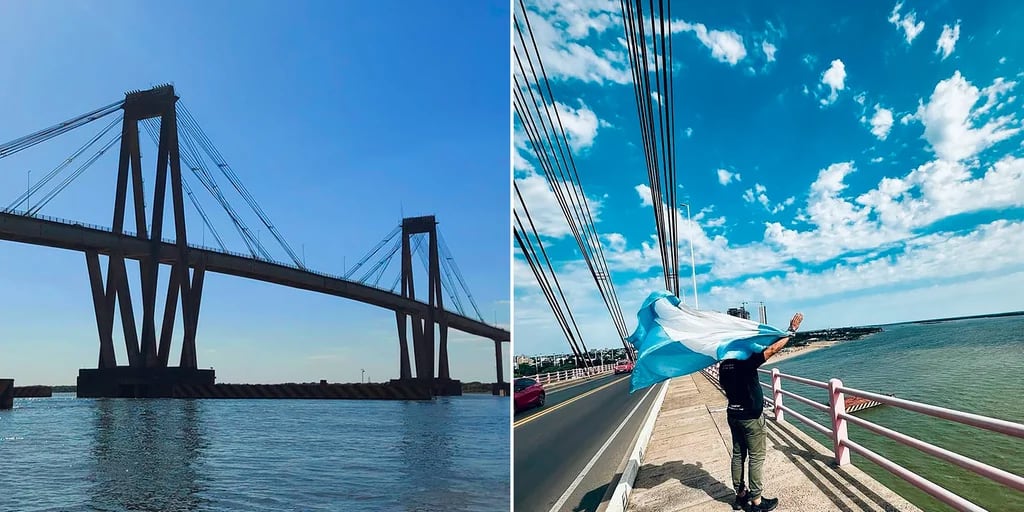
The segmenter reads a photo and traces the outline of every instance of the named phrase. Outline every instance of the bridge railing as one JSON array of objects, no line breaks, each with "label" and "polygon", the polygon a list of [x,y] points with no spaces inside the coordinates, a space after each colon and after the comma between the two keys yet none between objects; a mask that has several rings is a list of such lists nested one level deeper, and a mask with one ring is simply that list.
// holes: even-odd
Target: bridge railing
[{"label": "bridge railing", "polygon": [[[857,453],[946,504],[960,511],[983,512],[985,509],[849,439],[848,424],[855,424],[869,431],[966,469],[984,478],[1019,491],[1024,491],[1024,477],[1006,471],[849,414],[846,410],[845,395],[863,398],[909,411],[959,423],[1017,438],[1024,438],[1024,424],[1017,423],[874,393],[844,386],[840,378],[824,382],[782,373],[776,367],[771,370],[758,369],[760,373],[770,376],[771,384],[759,383],[771,393],[771,399],[765,396],[765,402],[777,422],[784,422],[787,413],[830,439],[836,464],[842,466],[850,463],[850,453]],[[781,384],[785,380],[800,383],[827,391],[829,396],[828,404],[820,403],[784,389]],[[784,403],[785,397],[794,400],[826,414],[828,418],[824,425],[795,411]],[[714,365],[701,371],[718,384],[718,366]]]},{"label": "bridge railing", "polygon": [[613,364],[584,368],[579,368],[526,376],[523,377],[533,379],[543,384],[547,384],[586,378],[611,372],[615,369]]}]

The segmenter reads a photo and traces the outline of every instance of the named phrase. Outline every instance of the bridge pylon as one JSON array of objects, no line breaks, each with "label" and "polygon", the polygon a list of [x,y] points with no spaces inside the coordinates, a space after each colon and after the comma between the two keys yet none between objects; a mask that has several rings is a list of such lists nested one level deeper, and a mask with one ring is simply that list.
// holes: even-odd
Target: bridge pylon
[{"label": "bridge pylon", "polygon": [[[86,259],[100,340],[98,369],[80,369],[78,380],[78,397],[171,397],[177,384],[214,384],[214,370],[198,370],[195,341],[205,272],[203,260],[190,269],[179,153],[176,108],[177,97],[171,84],[144,91],[126,93],[112,227],[114,233],[147,241],[149,249],[145,254],[133,255],[139,261],[142,303],[141,334],[136,324],[133,301],[126,270],[126,255],[115,251],[107,256],[107,269],[105,283],[98,252],[86,250]],[[138,122],[159,117],[160,127],[154,184],[151,219],[146,218]],[[160,251],[164,230],[164,214],[168,185],[171,198],[172,225],[175,235],[175,249],[170,256]],[[174,322],[180,304],[184,334],[178,367],[168,367]],[[127,352],[128,365],[118,366],[113,345],[114,308],[117,304]],[[157,331],[156,313],[160,264],[171,266],[161,326]],[[129,193],[132,199],[135,234],[126,233],[124,229]]]},{"label": "bridge pylon", "polygon": [[[429,307],[425,315],[396,311],[400,349],[400,380],[416,380],[431,387],[436,396],[462,395],[461,381],[451,379],[447,349],[448,319],[443,304],[441,268],[438,250],[437,223],[434,216],[403,218],[402,225],[401,295],[415,301],[415,282],[413,274],[413,255],[411,239],[414,235],[425,234],[429,237],[428,249],[427,294]],[[408,345],[408,329],[410,318],[413,343],[412,355],[416,374],[413,378]],[[435,327],[438,335],[437,369],[436,376],[434,371],[435,351]]]}]

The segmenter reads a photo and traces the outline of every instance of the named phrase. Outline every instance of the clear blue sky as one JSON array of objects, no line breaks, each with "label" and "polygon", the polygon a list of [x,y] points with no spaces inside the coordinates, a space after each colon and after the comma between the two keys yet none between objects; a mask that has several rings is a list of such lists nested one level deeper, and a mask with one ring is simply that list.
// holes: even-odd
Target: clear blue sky
[{"label": "clear blue sky", "polygon": [[[1018,248],[1024,232],[1024,170],[1021,99],[1024,59],[1024,5],[1010,1],[982,2],[763,2],[752,0],[726,3],[678,2],[672,12],[680,200],[690,200],[695,223],[680,222],[682,291],[692,305],[688,239],[694,239],[699,307],[723,311],[744,301],[765,301],[772,324],[782,327],[796,310],[805,312],[807,328],[893,322],[1024,309],[1024,261]],[[543,2],[529,2],[532,22],[573,145],[583,187],[591,203],[628,326],[634,328],[638,306],[650,291],[663,286],[658,249],[650,249],[655,230],[629,66],[618,3],[586,0],[572,9]],[[543,236],[590,348],[620,346],[613,325],[520,130],[516,126],[517,176],[533,215],[542,220]],[[566,352],[568,347],[523,258],[515,257],[516,353]]]},{"label": "clear blue sky", "polygon": [[[0,10],[0,141],[7,141],[116,100],[126,92],[172,81],[180,97],[294,249],[304,253],[310,268],[341,274],[407,216],[433,214],[487,321],[509,325],[509,248],[508,3],[494,1],[425,3],[293,2],[175,2],[2,3]],[[216,367],[219,382],[359,381],[361,368],[375,381],[397,377],[397,336],[393,312],[349,301],[225,276],[207,275],[199,328],[199,367]],[[20,384],[73,384],[78,368],[96,367],[98,339],[83,254],[3,242],[0,256],[0,376],[16,378]],[[41,213],[107,226],[111,225],[117,149],[107,154]],[[29,169],[34,182],[101,127],[98,122],[0,162],[0,202],[6,205],[25,189]],[[494,380],[493,343],[453,332],[449,343],[453,376],[465,380]],[[232,250],[245,250],[226,215],[203,190],[203,205]],[[189,241],[215,245],[189,205]],[[152,158],[156,150],[143,134],[143,158]],[[121,364],[125,362],[123,344],[115,340]],[[241,211],[245,204],[232,193],[232,205]],[[152,162],[147,162],[147,189],[152,181]],[[249,212],[246,221],[256,230],[256,217]],[[171,360],[176,362],[180,344],[174,344]],[[266,245],[271,237],[264,229],[259,236]]]}]

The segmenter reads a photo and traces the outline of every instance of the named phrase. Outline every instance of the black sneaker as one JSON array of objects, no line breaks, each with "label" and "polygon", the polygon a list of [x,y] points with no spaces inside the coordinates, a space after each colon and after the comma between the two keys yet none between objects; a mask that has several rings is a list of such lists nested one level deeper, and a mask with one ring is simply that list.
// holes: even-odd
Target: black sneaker
[{"label": "black sneaker", "polygon": [[749,505],[748,492],[745,488],[741,494],[737,494],[733,503],[732,504],[732,508],[734,511],[745,510]]},{"label": "black sneaker", "polygon": [[762,498],[760,504],[755,504],[751,503],[750,512],[768,512],[776,509],[778,505],[779,500],[776,498]]}]

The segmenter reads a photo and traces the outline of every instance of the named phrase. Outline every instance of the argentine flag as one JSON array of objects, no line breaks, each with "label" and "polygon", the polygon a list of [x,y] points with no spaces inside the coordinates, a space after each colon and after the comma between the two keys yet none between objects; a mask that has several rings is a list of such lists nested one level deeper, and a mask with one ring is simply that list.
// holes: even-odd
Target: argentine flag
[{"label": "argentine flag", "polygon": [[631,378],[631,393],[670,378],[691,374],[724,359],[747,359],[754,353],[763,351],[774,342],[788,333],[767,325],[717,312],[695,310],[684,305],[677,297],[666,291],[658,291],[650,294],[638,313],[638,325],[634,333],[627,339],[635,348],[638,355]]}]

